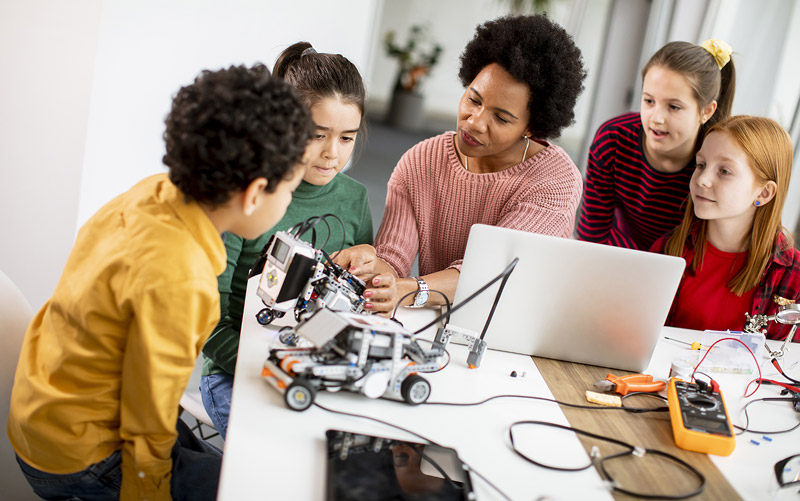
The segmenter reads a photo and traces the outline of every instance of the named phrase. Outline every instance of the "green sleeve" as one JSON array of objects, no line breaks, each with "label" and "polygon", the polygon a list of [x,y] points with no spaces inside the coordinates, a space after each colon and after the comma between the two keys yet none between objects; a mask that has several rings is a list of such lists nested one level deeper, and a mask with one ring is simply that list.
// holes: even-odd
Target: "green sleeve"
[{"label": "green sleeve", "polygon": [[366,190],[364,190],[363,202],[357,234],[354,241],[355,245],[362,244],[373,244],[373,231],[372,216]]},{"label": "green sleeve", "polygon": [[243,239],[231,233],[225,233],[225,244],[227,256],[227,264],[226,269],[218,278],[218,287],[220,295],[220,303],[221,309],[219,322],[206,342],[202,351],[206,359],[203,369],[203,375],[218,373],[220,369],[229,374],[234,373],[239,341],[239,326],[235,326],[233,318],[237,317],[241,320],[241,315],[231,315],[230,307],[231,303],[230,299],[232,291],[231,287],[243,247]]}]

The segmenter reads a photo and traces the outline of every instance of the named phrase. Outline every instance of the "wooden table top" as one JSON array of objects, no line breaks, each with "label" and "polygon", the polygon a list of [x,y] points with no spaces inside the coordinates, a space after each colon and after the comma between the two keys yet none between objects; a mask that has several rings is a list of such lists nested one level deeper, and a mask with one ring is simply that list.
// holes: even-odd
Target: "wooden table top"
[{"label": "wooden table top", "polygon": [[[571,426],[600,435],[615,438],[633,445],[662,451],[673,455],[692,465],[706,477],[705,491],[693,499],[720,499],[731,500],[742,499],[716,467],[708,455],[684,450],[675,446],[668,412],[632,413],[620,410],[596,411],[560,406]],[[673,495],[688,492],[699,486],[698,480],[684,469],[656,456],[640,458],[629,456],[617,461],[609,461],[607,467],[621,487],[634,492]],[[593,382],[604,379],[610,372],[621,376],[628,372],[586,365],[533,357],[534,361],[556,399],[560,401],[591,406],[586,400],[585,390],[593,390]],[[650,397],[634,396],[625,401],[625,406],[648,408],[666,406],[665,402]],[[622,449],[578,435],[588,454],[593,445],[598,445],[602,456]],[[613,492],[615,499],[634,499],[629,496]]]}]

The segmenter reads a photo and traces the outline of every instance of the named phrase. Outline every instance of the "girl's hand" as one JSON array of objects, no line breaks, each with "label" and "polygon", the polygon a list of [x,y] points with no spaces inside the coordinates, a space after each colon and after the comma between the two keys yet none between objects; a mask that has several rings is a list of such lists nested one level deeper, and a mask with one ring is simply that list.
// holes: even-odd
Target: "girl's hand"
[{"label": "girl's hand", "polygon": [[366,283],[375,276],[376,255],[376,251],[373,246],[366,244],[361,244],[343,250],[335,254],[333,261]]}]

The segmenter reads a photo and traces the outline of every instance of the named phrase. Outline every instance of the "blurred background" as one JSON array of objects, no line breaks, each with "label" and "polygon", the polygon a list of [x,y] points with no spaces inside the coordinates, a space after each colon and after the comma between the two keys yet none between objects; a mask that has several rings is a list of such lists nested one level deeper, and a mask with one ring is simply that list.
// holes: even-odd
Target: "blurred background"
[{"label": "blurred background", "polygon": [[[279,52],[295,41],[308,40],[320,51],[344,54],[360,68],[368,89],[368,134],[348,173],[368,185],[376,231],[381,218],[388,177],[401,154],[418,141],[454,127],[457,104],[463,90],[457,78],[460,54],[477,25],[505,14],[544,11],[571,34],[582,51],[588,73],[583,94],[577,104],[575,122],[558,140],[582,171],[595,129],[605,120],[628,110],[638,110],[641,67],[660,46],[673,39],[698,43],[710,37],[724,39],[733,47],[738,81],[733,113],[769,116],[787,128],[795,145],[796,172],[800,137],[800,6],[795,0],[333,0],[276,1],[272,0],[25,0],[0,0],[0,233],[0,267],[20,288],[36,310],[51,296],[79,228],[100,206],[144,177],[163,171],[163,122],[176,89],[191,82],[199,70],[262,62],[271,67]],[[800,214],[800,175],[795,172],[782,220],[797,237]]]}]

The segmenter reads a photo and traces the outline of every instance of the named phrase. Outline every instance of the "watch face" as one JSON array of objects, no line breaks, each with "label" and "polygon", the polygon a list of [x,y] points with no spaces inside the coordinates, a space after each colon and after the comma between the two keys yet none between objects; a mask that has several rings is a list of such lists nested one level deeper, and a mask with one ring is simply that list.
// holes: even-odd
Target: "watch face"
[{"label": "watch face", "polygon": [[415,305],[418,306],[423,306],[427,303],[429,296],[429,292],[427,291],[422,291],[418,292],[415,298]]}]

